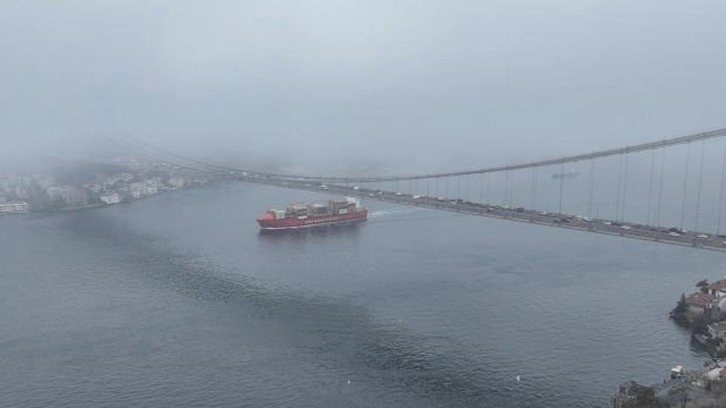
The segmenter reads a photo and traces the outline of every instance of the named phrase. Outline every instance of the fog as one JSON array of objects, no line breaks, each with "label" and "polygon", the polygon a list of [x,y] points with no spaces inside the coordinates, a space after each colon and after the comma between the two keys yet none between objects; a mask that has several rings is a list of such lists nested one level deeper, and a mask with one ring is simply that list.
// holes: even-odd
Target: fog
[{"label": "fog", "polygon": [[640,1],[406,1],[379,2],[361,1],[106,1],[3,1],[0,5],[0,156],[4,163],[25,163],[50,156],[87,156],[103,137],[134,137],[182,153],[206,158],[273,159],[299,171],[342,171],[350,163],[399,172],[463,169],[542,158],[624,145],[723,127],[726,56],[726,3],[719,1],[644,0]]}]

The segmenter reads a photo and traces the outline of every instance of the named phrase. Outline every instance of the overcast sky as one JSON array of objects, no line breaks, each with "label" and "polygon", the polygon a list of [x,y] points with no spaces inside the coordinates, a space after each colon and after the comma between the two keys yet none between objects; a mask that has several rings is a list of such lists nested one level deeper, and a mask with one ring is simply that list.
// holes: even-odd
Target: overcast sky
[{"label": "overcast sky", "polygon": [[726,126],[726,23],[726,1],[608,0],[345,1],[228,1],[115,1],[3,0],[0,4],[0,154],[25,157],[60,148],[74,150],[81,142],[100,135],[131,135],[186,153],[243,152],[291,158],[298,167],[335,166],[341,161],[368,157],[383,162],[399,161],[398,170],[476,167],[618,146]]}]

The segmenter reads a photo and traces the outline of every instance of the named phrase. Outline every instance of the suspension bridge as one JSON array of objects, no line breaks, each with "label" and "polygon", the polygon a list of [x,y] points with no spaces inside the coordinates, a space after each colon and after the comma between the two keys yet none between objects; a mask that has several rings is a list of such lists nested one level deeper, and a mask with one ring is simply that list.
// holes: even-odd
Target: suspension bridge
[{"label": "suspension bridge", "polygon": [[112,140],[115,146],[158,162],[246,182],[350,196],[434,209],[659,242],[722,251],[726,251],[726,235],[722,233],[723,204],[726,176],[726,128],[628,146],[543,160],[459,171],[404,175],[351,176],[286,174],[226,166],[183,156],[139,140],[124,141]]}]

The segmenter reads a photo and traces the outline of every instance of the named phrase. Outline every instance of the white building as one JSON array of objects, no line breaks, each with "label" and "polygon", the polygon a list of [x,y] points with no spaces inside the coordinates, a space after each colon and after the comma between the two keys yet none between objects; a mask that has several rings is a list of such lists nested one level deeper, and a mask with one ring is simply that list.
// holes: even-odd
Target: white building
[{"label": "white building", "polygon": [[146,182],[140,183],[139,184],[139,188],[142,196],[148,196],[153,195],[158,193],[158,189],[157,185],[154,181],[148,180],[144,181]]},{"label": "white building", "polygon": [[158,193],[158,188],[156,184],[149,181],[141,183],[134,183],[129,185],[130,195],[135,199],[148,196],[154,195]]},{"label": "white building", "polygon": [[176,188],[183,188],[186,184],[184,179],[182,178],[177,177],[173,177],[169,179],[168,183],[171,187]]},{"label": "white building", "polygon": [[0,204],[0,214],[14,214],[27,213],[29,209],[28,203],[24,202],[18,202],[16,203],[12,203]]},{"label": "white building", "polygon": [[154,180],[149,180],[148,182],[147,180],[145,187],[146,189],[145,194],[148,195],[154,195],[158,193],[158,182]]},{"label": "white building", "polygon": [[105,193],[100,196],[100,201],[106,204],[117,204],[121,202],[120,197],[118,193],[114,192],[109,192],[111,193]]}]

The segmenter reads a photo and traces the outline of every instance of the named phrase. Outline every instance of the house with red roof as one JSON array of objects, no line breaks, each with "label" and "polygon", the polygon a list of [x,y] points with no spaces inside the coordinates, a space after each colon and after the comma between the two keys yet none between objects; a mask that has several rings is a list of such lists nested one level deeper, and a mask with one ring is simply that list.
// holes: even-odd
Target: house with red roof
[{"label": "house with red roof", "polygon": [[687,310],[689,314],[697,316],[703,315],[707,311],[709,311],[715,307],[716,303],[716,297],[715,297],[709,293],[697,292],[686,297],[685,302],[686,300]]}]

